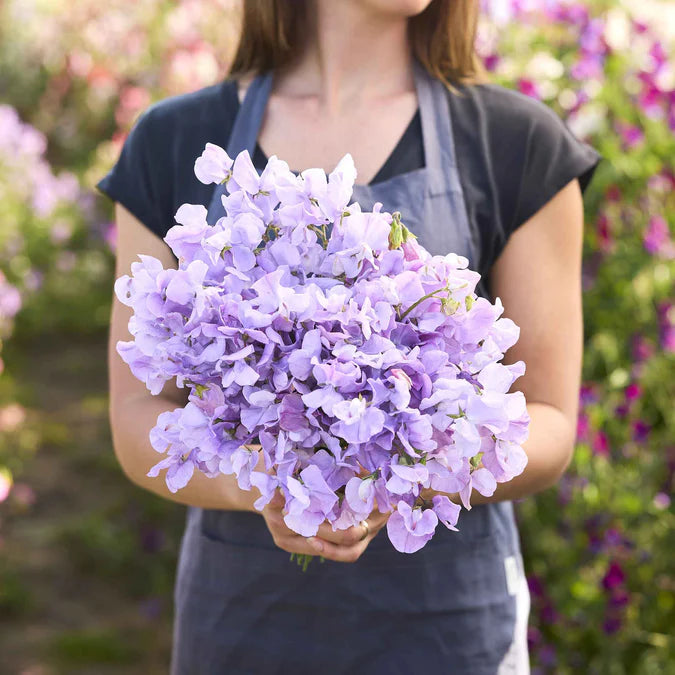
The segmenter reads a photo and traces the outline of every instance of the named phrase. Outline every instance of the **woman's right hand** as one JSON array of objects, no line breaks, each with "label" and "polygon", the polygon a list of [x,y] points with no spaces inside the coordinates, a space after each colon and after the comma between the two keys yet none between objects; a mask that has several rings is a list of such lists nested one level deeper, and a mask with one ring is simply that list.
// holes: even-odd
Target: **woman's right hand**
[{"label": "woman's right hand", "polygon": [[[385,524],[390,514],[381,514],[378,510],[374,510],[368,518],[369,534],[362,540],[364,528],[359,525],[343,530],[333,531],[331,526],[327,521],[321,524],[317,533],[317,537],[305,537],[288,528],[284,521],[283,511],[285,504],[285,498],[278,488],[273,497],[263,509],[261,513],[264,519],[276,545],[280,548],[291,553],[314,555],[319,555],[326,559],[342,562],[355,562],[360,557],[374,537]],[[321,548],[315,547],[312,542],[316,542]]]}]

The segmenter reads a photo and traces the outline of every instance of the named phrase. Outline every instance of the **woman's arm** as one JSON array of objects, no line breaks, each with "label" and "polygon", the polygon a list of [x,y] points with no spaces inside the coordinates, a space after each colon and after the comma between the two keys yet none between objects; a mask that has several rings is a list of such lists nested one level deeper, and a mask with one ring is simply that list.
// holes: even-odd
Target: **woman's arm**
[{"label": "woman's arm", "polygon": [[[570,464],[575,445],[583,346],[581,271],[583,223],[583,203],[578,179],[573,179],[536,213],[512,233],[504,249],[490,270],[492,298],[499,297],[504,305],[504,316],[511,318],[520,328],[519,341],[505,353],[503,363],[510,364],[522,359],[526,365],[526,373],[514,382],[511,391],[523,391],[530,417],[529,437],[522,446],[528,457],[528,463],[523,473],[506,483],[499,483],[492,497],[485,497],[473,489],[470,500],[472,504],[518,499],[554,486]],[[458,496],[453,494],[452,500],[460,504]],[[434,491],[425,491],[425,498],[431,496]]]},{"label": "woman's arm", "polygon": [[[161,413],[187,404],[187,389],[178,389],[173,381],[167,382],[161,394],[153,397],[142,382],[133,376],[129,368],[122,360],[115,348],[117,341],[131,339],[127,326],[133,311],[114,296],[108,347],[109,388],[110,402],[109,410],[114,452],[125,474],[135,484],[160,496],[180,503],[208,508],[255,511],[253,504],[260,494],[257,489],[246,491],[239,488],[234,475],[209,478],[197,470],[186,486],[175,493],[169,491],[162,476],[153,478],[145,476],[149,469],[162,458],[149,443],[149,433]],[[116,202],[115,209],[117,229],[116,278],[124,274],[130,274],[130,263],[139,260],[137,253],[150,255],[160,260],[165,268],[177,266],[170,248],[120,204]],[[262,455],[257,469],[264,470]]]}]

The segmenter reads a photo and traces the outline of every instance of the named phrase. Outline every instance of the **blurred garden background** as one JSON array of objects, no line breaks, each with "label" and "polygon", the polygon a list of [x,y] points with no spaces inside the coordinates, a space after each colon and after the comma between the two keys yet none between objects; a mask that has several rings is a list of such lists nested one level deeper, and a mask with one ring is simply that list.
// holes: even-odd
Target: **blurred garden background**
[{"label": "blurred garden background", "polygon": [[[115,239],[111,204],[92,187],[111,167],[134,120],[153,101],[214,83],[224,76],[236,42],[240,3],[233,0],[76,0],[5,0],[0,3],[0,661],[0,674],[166,673],[171,640],[172,586],[185,509],[138,489],[123,476],[112,451],[107,415],[106,341],[112,291]],[[675,674],[675,521],[673,495],[675,468],[675,310],[673,306],[675,190],[675,5],[665,0],[641,1],[485,0],[477,45],[494,81],[544,101],[604,156],[585,198],[584,302],[585,352],[576,453],[572,466],[556,488],[516,504],[532,598],[529,636],[533,673]]]}]

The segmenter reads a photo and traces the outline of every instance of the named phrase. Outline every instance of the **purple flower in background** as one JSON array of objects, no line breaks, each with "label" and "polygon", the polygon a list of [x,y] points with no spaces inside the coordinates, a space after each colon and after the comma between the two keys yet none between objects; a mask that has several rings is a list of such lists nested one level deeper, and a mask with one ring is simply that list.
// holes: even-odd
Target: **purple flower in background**
[{"label": "purple flower in background", "polygon": [[616,562],[612,560],[602,580],[602,585],[606,590],[610,591],[619,586],[622,585],[625,580],[625,574],[620,565]]},{"label": "purple flower in background", "polygon": [[633,420],[632,426],[633,440],[639,443],[645,442],[647,439],[651,430],[651,427],[648,423],[641,419]]},{"label": "purple flower in background", "polygon": [[605,432],[599,429],[593,436],[592,444],[592,448],[594,455],[606,457],[610,456],[609,440]]}]

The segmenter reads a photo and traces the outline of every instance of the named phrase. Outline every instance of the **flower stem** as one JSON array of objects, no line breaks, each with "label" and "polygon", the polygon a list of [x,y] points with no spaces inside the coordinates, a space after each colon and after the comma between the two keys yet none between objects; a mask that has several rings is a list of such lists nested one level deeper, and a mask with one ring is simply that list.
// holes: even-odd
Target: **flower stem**
[{"label": "flower stem", "polygon": [[435,296],[435,294],[444,291],[448,291],[447,284],[446,286],[435,290],[425,295],[412,304],[399,318],[400,322],[416,307],[425,300]]}]

